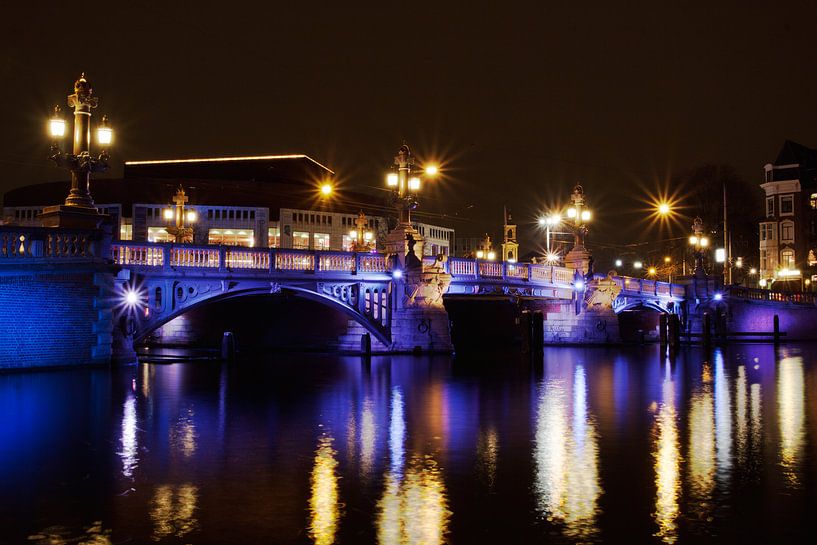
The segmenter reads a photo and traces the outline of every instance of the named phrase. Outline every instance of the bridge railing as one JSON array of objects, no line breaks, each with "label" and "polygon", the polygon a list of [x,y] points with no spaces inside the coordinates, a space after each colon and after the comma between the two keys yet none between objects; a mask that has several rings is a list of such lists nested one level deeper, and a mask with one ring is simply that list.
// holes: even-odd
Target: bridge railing
[{"label": "bridge railing", "polygon": [[790,292],[780,292],[769,290],[736,286],[729,286],[726,290],[729,297],[743,299],[758,301],[779,302],[785,302],[804,305],[817,305],[817,298],[814,293]]},{"label": "bridge railing", "polygon": [[292,249],[178,245],[167,243],[152,243],[120,241],[111,245],[111,257],[116,264],[149,267],[162,267],[204,269],[285,271],[322,272],[343,272],[354,274],[358,272],[375,273],[387,273],[389,268],[385,255],[365,253],[298,250]]},{"label": "bridge railing", "polygon": [[668,297],[681,298],[685,296],[686,292],[684,286],[649,279],[618,276],[614,281],[620,286],[623,291],[634,293],[641,295],[647,295]]},{"label": "bridge railing", "polygon": [[36,227],[6,226],[0,226],[0,259],[15,259],[30,260],[34,259],[51,260],[85,259],[97,257],[102,257],[102,240],[99,232],[90,230],[63,229]]}]

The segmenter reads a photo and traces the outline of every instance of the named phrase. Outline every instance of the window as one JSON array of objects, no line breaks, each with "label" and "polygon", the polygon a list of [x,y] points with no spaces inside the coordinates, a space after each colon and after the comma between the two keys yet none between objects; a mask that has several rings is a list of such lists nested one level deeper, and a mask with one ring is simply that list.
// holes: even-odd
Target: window
[{"label": "window", "polygon": [[270,227],[268,230],[268,247],[272,248],[276,248],[280,247],[280,227]]},{"label": "window", "polygon": [[355,239],[346,234],[342,235],[342,250],[348,252],[352,251],[352,246]]},{"label": "window", "polygon": [[132,224],[127,224],[123,223],[120,228],[120,240],[132,240]]},{"label": "window", "polygon": [[293,243],[292,247],[295,249],[309,249],[309,232],[302,232],[294,231],[293,234]]},{"label": "window", "polygon": [[790,221],[781,222],[781,233],[780,240],[786,242],[790,242],[794,240],[794,223]]},{"label": "window", "polygon": [[255,210],[251,210],[249,214],[250,216],[250,220],[255,220]]},{"label": "window", "polygon": [[774,197],[767,197],[766,200],[766,217],[770,217],[774,215]]},{"label": "window", "polygon": [[315,250],[330,250],[330,234],[316,233],[313,235],[314,247]]},{"label": "window", "polygon": [[810,196],[810,205],[811,209],[817,209],[817,193],[812,193]]},{"label": "window", "polygon": [[793,195],[780,196],[780,215],[793,215]]},{"label": "window", "polygon": [[214,212],[211,208],[208,212],[207,216],[209,220],[212,220],[214,217]]},{"label": "window", "polygon": [[795,269],[795,262],[794,251],[790,249],[786,249],[781,252],[781,267],[785,269]]},{"label": "window", "polygon": [[148,242],[155,242],[159,243],[168,242],[175,242],[175,237],[171,235],[166,231],[164,227],[148,227]]},{"label": "window", "polygon": [[775,240],[775,223],[760,223],[760,241],[770,241]]},{"label": "window", "polygon": [[217,219],[221,219],[221,210],[216,210],[215,213],[215,218]]},{"label": "window", "polygon": [[232,246],[254,247],[254,236],[252,231],[248,230],[220,229],[210,229],[208,233],[208,244],[220,244]]}]

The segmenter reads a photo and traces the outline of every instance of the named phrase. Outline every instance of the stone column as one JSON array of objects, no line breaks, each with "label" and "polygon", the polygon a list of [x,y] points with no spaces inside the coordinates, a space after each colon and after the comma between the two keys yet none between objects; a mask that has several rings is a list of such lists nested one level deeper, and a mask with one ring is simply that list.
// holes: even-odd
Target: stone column
[{"label": "stone column", "polygon": [[433,267],[408,269],[401,278],[395,280],[392,316],[392,343],[389,350],[396,352],[430,352],[449,353],[453,351],[449,328],[449,317],[443,305],[443,297],[451,281],[451,275],[446,272],[439,260]]}]

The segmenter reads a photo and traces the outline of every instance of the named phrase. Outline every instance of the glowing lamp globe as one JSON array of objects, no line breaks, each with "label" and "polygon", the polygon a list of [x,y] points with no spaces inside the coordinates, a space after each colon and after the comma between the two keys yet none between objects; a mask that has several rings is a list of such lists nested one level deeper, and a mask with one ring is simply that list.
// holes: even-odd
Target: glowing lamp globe
[{"label": "glowing lamp globe", "polygon": [[434,176],[439,173],[439,168],[435,165],[432,164],[425,167],[425,174],[426,174],[430,176]]},{"label": "glowing lamp globe", "polygon": [[332,194],[333,193],[333,189],[332,185],[328,183],[325,183],[320,186],[320,191],[323,196],[328,196]]},{"label": "glowing lamp globe", "polygon": [[586,210],[582,211],[581,216],[582,221],[587,221],[591,220],[592,215],[590,211],[589,210]]},{"label": "glowing lamp globe", "polygon": [[174,211],[171,209],[165,209],[163,213],[163,216],[165,220],[172,220],[174,217]]},{"label": "glowing lamp globe", "polygon": [[49,120],[49,132],[52,138],[61,138],[65,136],[66,125],[65,120],[60,117],[55,116]]},{"label": "glowing lamp globe", "polygon": [[193,223],[197,221],[197,214],[195,210],[191,210],[187,212],[187,219],[188,223]]},{"label": "glowing lamp globe", "polygon": [[396,187],[398,184],[398,175],[395,173],[389,173],[387,176],[387,185],[391,187]]},{"label": "glowing lamp globe", "polygon": [[418,191],[420,188],[421,183],[420,178],[416,177],[413,177],[409,179],[409,189],[413,191]]}]

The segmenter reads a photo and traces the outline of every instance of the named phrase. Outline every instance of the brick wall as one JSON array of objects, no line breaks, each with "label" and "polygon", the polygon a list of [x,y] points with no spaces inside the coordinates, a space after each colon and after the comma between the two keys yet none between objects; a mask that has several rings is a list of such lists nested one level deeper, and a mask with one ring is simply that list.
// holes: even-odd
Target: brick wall
[{"label": "brick wall", "polygon": [[83,267],[74,265],[69,267],[56,266],[33,272],[8,270],[2,270],[0,276],[0,369],[42,367],[108,363],[111,354],[112,307],[115,302],[112,295],[113,275],[103,267],[89,266]]}]

